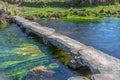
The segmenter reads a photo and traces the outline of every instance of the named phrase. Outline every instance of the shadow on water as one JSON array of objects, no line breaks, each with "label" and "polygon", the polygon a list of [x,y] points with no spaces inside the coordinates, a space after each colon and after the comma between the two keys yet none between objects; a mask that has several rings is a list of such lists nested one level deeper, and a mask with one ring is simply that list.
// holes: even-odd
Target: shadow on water
[{"label": "shadow on water", "polygon": [[110,55],[120,59],[120,53],[119,55],[120,49],[119,50],[120,44],[120,19],[108,18],[104,19],[99,21],[101,22],[97,23],[91,23],[77,24],[69,22],[65,22],[53,21],[41,21],[40,24],[48,27],[53,28],[58,32],[68,36],[85,44],[89,46],[92,46]]},{"label": "shadow on water", "polygon": [[[27,77],[27,80],[59,80],[67,80],[69,77],[77,75],[72,72],[66,67],[52,58],[48,49],[43,45],[35,41],[30,37],[25,34],[22,33],[19,28],[18,28],[14,25],[13,25],[10,27],[0,29],[0,73],[4,72],[2,73],[6,76],[4,77],[9,79],[7,80],[26,80]],[[51,76],[47,76],[42,74],[40,75],[31,75],[27,73],[33,68],[39,66],[44,66],[53,71],[54,71],[54,74]],[[0,76],[0,77],[0,80],[5,80],[1,78],[5,78]],[[0,75],[2,75],[1,73]],[[44,79],[43,78],[44,76]]]}]

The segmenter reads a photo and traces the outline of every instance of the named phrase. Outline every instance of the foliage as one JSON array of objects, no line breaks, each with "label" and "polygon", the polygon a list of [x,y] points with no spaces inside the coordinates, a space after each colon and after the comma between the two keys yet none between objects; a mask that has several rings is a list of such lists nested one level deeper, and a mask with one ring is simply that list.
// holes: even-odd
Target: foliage
[{"label": "foliage", "polygon": [[41,3],[40,2],[45,4],[48,3],[54,2],[55,3],[56,2],[60,4],[61,3],[65,4],[66,3],[68,4],[66,5],[75,6],[73,5],[82,6],[88,6],[99,5],[103,4],[101,5],[111,4],[115,4],[120,3],[120,0],[4,0],[10,3],[14,3],[23,2],[33,2],[37,4],[37,3]]},{"label": "foliage", "polygon": [[32,7],[22,7],[21,5],[21,7],[23,10],[22,14],[20,15],[24,17],[31,15],[35,17],[36,17],[37,21],[38,20],[45,18],[50,19],[54,17],[55,18],[68,21],[80,23],[78,22],[87,22],[91,21],[93,22],[97,22],[96,20],[106,17],[118,17],[119,19],[120,15],[120,6],[119,4],[117,5],[109,5],[103,6],[89,7],[73,8],[75,7],[71,8],[59,7],[45,7],[41,8],[40,6],[40,8]]},{"label": "foliage", "polygon": [[74,16],[69,16],[66,18],[62,20],[67,21],[77,23],[90,23],[90,22],[94,23],[98,23],[101,18],[97,17],[92,17],[88,16],[90,17],[86,17]]},{"label": "foliage", "polygon": [[[120,5],[118,1],[120,0],[95,0],[97,1],[91,0],[6,0],[7,2],[14,3],[20,3],[19,6],[20,8],[21,6],[22,10],[21,16],[22,16],[28,19],[30,18],[30,20],[38,20],[43,19],[54,20],[58,20],[58,19],[74,22],[78,22],[76,23],[83,22],[88,22],[92,20],[92,22],[97,22],[94,20],[97,20],[104,17],[120,17]],[[15,8],[11,8],[14,15],[17,14],[17,10],[16,12]],[[84,7],[84,6],[88,6],[89,7]],[[116,5],[111,5],[114,4]],[[75,16],[74,18],[72,17]]]}]

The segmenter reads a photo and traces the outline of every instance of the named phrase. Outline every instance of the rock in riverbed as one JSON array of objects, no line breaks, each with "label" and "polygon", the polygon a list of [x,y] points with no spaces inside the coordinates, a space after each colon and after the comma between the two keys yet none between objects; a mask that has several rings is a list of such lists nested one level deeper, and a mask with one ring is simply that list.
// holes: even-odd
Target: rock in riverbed
[{"label": "rock in riverbed", "polygon": [[10,10],[0,9],[0,24],[7,24],[5,23],[9,22],[10,14],[11,14]]},{"label": "rock in riverbed", "polygon": [[36,67],[30,70],[30,72],[28,72],[27,77],[26,75],[25,80],[54,80],[54,76],[53,78],[54,74],[54,71],[49,70],[44,66],[38,66],[40,67]]},{"label": "rock in riverbed", "polygon": [[6,24],[7,23],[6,16],[4,14],[0,14],[0,24]]},{"label": "rock in riverbed", "polygon": [[77,77],[71,77],[67,80],[90,80],[88,78],[80,76],[75,76]]},{"label": "rock in riverbed", "polygon": [[36,67],[30,70],[30,72],[34,73],[35,74],[40,73],[44,74],[48,73],[52,74],[50,73],[55,73],[53,71],[49,70],[44,66],[38,66],[40,67]]}]

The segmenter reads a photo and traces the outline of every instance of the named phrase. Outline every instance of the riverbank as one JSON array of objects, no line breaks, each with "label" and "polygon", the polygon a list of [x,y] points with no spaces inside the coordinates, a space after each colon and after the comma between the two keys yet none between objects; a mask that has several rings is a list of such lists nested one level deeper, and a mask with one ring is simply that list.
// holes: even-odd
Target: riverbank
[{"label": "riverbank", "polygon": [[[12,15],[18,15],[30,20],[38,21],[41,20],[59,20],[72,22],[77,23],[90,23],[88,22],[98,23],[100,19],[108,17],[111,17],[120,18],[120,4],[110,5],[105,5],[91,6],[83,7],[72,5],[66,5],[62,3],[58,2],[56,4],[52,4],[55,2],[51,2],[51,4],[48,3],[50,2],[42,2],[44,3],[40,2],[36,3],[34,1],[32,2],[27,1],[29,2],[23,2],[11,4],[7,5],[9,4],[5,3],[7,7],[11,9],[12,13]],[[55,5],[58,4],[60,5]]]},{"label": "riverbank", "polygon": [[40,19],[44,20],[42,19],[53,20],[60,20],[73,22],[78,23],[94,22],[100,22],[97,20],[101,20],[99,19],[109,17],[114,17],[119,18],[120,16],[120,4],[114,5],[99,6],[89,7],[77,7],[79,8],[75,7],[71,8],[65,7],[52,7],[45,5],[47,6],[38,7],[36,4],[36,7],[34,3],[34,7],[32,4],[31,8],[29,4],[29,7],[22,5],[19,7],[22,8],[22,12],[20,16],[24,17],[30,20],[42,20]]},{"label": "riverbank", "polygon": [[5,26],[10,23],[11,23],[11,16],[16,15],[15,12],[16,11],[14,6],[4,2],[0,1],[0,26],[3,26],[1,27],[0,28],[1,28]]}]

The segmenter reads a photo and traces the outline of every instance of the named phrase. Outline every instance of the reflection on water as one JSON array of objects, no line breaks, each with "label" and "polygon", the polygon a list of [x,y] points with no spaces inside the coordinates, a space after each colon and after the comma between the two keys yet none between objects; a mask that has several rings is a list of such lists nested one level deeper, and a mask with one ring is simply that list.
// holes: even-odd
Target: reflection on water
[{"label": "reflection on water", "polygon": [[78,24],[67,22],[59,22],[55,21],[57,22],[51,21],[41,21],[40,24],[56,29],[56,31],[66,35],[83,43],[87,45],[92,46],[108,54],[120,59],[120,48],[119,50],[120,46],[120,19],[116,19],[109,18],[105,19],[104,19],[99,22],[101,23],[94,23]]},{"label": "reflection on water", "polygon": [[[51,70],[55,72],[53,76],[49,77],[50,76],[42,75],[41,73],[41,76],[37,75],[33,75],[32,80],[43,80],[47,80],[47,77],[51,78],[53,80],[67,80],[68,77],[76,75],[72,73],[68,68],[57,62],[53,59],[52,58],[49,54],[50,54],[45,46],[36,42],[31,38],[22,33],[19,29],[19,28],[14,25],[13,25],[10,27],[0,29],[0,73],[2,73],[4,74],[4,76],[0,76],[0,80],[6,80],[8,77],[8,80],[27,80],[24,78],[28,78],[30,80],[29,77],[31,75],[28,75],[29,70],[30,70],[35,67],[40,66],[44,66]],[[3,74],[0,74],[1,75]],[[44,76],[44,79],[43,78]]]}]

